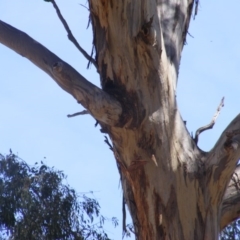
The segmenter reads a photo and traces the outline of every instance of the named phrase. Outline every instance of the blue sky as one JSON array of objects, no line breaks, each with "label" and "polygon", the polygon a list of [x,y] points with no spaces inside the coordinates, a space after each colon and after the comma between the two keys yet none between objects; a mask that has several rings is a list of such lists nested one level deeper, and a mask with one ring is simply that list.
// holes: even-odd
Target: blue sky
[{"label": "blue sky", "polygon": [[[7,154],[10,148],[28,163],[44,160],[47,164],[65,172],[68,176],[68,183],[79,192],[93,191],[102,208],[102,214],[109,217],[114,216],[118,217],[121,224],[121,200],[122,192],[119,186],[119,177],[113,155],[104,142],[104,135],[100,133],[99,128],[94,128],[95,120],[86,115],[69,119],[65,115],[77,112],[83,109],[72,96],[63,91],[51,78],[28,61],[0,44],[0,67],[1,71],[0,104],[0,153]],[[231,0],[228,5],[224,0],[210,1],[200,1],[199,11],[195,21],[191,21],[190,33],[194,38],[188,37],[182,56],[178,86],[177,98],[180,110],[190,132],[195,133],[196,129],[210,122],[222,97],[225,96],[225,105],[213,129],[200,135],[199,146],[206,151],[211,149],[223,130],[240,111],[240,79],[239,75],[240,63],[240,45],[239,41],[240,33],[239,16],[240,2],[236,0]],[[27,33],[71,65],[94,84],[99,85],[99,78],[93,66],[87,71],[87,62],[68,39],[65,31],[57,17],[51,4],[40,0],[36,1],[28,0],[0,0],[0,19]],[[72,31],[82,47],[90,53],[92,41],[91,28],[86,29],[88,21],[88,11],[79,4],[85,4],[87,0],[59,0],[57,2]],[[116,240],[121,239],[121,226],[114,230],[110,225],[106,225],[106,230],[110,237]]]}]

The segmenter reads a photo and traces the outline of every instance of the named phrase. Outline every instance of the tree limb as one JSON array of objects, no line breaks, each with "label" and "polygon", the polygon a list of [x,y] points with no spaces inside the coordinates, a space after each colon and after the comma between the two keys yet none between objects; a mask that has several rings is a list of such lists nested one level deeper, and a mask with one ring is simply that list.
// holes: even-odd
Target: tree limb
[{"label": "tree limb", "polygon": [[213,192],[213,196],[220,200],[222,199],[228,184],[236,167],[238,161],[240,157],[240,113],[229,125],[222,134],[214,147],[207,155],[205,163],[205,169],[207,173],[212,177],[211,191]]},{"label": "tree limb", "polygon": [[208,153],[208,157],[206,158],[210,161],[206,161],[207,167],[214,165],[220,164],[221,162],[226,160],[227,159],[224,160],[225,157],[231,157],[231,161],[235,160],[234,161],[234,169],[232,170],[235,170],[236,164],[237,163],[239,158],[240,158],[240,114],[238,114],[235,118],[228,126],[224,131],[217,142],[212,150]]},{"label": "tree limb", "polygon": [[201,127],[196,131],[194,140],[196,144],[198,143],[198,139],[200,134],[204,131],[209,130],[207,129],[212,129],[215,123],[217,118],[220,113],[221,109],[224,105],[224,96],[221,100],[221,101],[214,116],[213,117],[213,118],[210,123],[202,127]]},{"label": "tree limb", "polygon": [[238,166],[235,171],[229,184],[224,196],[222,205],[221,218],[220,227],[221,229],[225,228],[228,224],[240,217],[240,166]]},{"label": "tree limb", "polygon": [[1,43],[29,60],[53,78],[59,86],[69,93],[90,112],[92,116],[101,122],[113,126],[119,126],[120,118],[122,111],[121,104],[117,100],[88,81],[73,68],[42,45],[23,32],[1,21],[0,22],[0,43]]},{"label": "tree limb", "polygon": [[68,38],[77,48],[89,62],[91,62],[97,69],[97,65],[95,60],[90,56],[88,54],[79,44],[73,35],[66,21],[62,15],[59,8],[54,0],[51,1],[54,7],[59,18],[68,34]]}]

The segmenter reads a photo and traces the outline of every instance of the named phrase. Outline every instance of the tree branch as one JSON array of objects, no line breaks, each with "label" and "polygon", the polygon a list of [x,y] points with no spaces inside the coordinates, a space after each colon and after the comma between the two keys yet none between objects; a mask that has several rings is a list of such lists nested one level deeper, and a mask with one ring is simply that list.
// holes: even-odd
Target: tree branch
[{"label": "tree branch", "polygon": [[83,111],[72,114],[68,114],[67,117],[69,118],[81,115],[84,115],[89,114],[88,110],[83,110]]},{"label": "tree branch", "polygon": [[[239,158],[240,158],[240,114],[235,117],[235,118],[228,126],[224,131],[217,142],[214,147],[208,154],[207,161],[206,160],[207,167],[211,167],[211,166],[220,164],[224,162],[230,157],[230,162],[234,162],[234,169],[232,170],[235,170],[236,164],[237,163]],[[233,171],[230,176],[231,177]]]},{"label": "tree branch", "polygon": [[240,157],[240,113],[229,125],[220,137],[218,141],[214,147],[207,155],[205,163],[206,172],[212,177],[213,184],[211,184],[211,190],[219,200],[222,200],[224,194],[228,184],[236,167],[238,161]]},{"label": "tree branch", "polygon": [[240,217],[240,166],[238,166],[235,171],[229,184],[224,196],[222,205],[221,218],[220,227],[221,229],[225,228],[228,224]]},{"label": "tree branch", "polygon": [[51,1],[54,7],[59,18],[68,34],[68,38],[77,48],[89,62],[91,62],[97,69],[97,65],[95,60],[90,56],[88,54],[79,44],[73,35],[66,21],[63,17],[55,1],[53,0]]},{"label": "tree branch", "polygon": [[0,22],[0,43],[1,43],[24,57],[28,58],[33,63],[44,71],[54,79],[59,86],[69,93],[90,112],[90,114],[100,122],[113,126],[119,126],[120,117],[122,113],[122,108],[120,103],[115,99],[88,81],[73,68],[42,45],[23,32],[1,21]]},{"label": "tree branch", "polygon": [[221,101],[214,116],[213,117],[213,118],[209,124],[202,127],[201,127],[196,131],[194,140],[197,145],[198,141],[199,136],[202,132],[213,128],[214,125],[218,116],[220,113],[221,109],[224,105],[224,96],[221,100]]}]

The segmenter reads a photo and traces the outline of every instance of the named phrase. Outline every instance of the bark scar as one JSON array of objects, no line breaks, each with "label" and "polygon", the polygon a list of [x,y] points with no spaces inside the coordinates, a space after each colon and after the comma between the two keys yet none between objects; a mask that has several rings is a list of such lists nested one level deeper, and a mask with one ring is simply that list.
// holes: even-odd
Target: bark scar
[{"label": "bark scar", "polygon": [[137,37],[141,39],[147,44],[153,46],[155,46],[157,42],[156,37],[157,39],[157,34],[155,29],[153,27],[152,22],[153,24],[153,20],[154,14],[150,19],[149,21],[145,21],[140,31],[137,36]]}]

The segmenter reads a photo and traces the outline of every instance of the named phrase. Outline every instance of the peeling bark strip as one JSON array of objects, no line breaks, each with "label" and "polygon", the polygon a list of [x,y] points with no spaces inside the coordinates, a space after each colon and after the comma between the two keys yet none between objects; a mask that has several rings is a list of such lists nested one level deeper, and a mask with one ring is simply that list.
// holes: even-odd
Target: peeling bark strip
[{"label": "peeling bark strip", "polygon": [[[141,0],[135,1],[89,0],[89,7],[93,30],[93,41],[96,52],[95,60],[100,75],[103,91],[86,80],[74,69],[40,44],[24,33],[0,21],[0,42],[28,59],[48,74],[66,91],[78,100],[92,116],[96,118],[101,126],[104,133],[108,133],[112,142],[112,146],[106,137],[105,142],[113,152],[120,172],[125,201],[128,206],[133,222],[137,240],[217,240],[220,228],[225,226],[240,215],[239,166],[236,170],[234,178],[231,178],[240,157],[240,114],[235,118],[225,130],[212,150],[206,153],[199,148],[189,134],[177,108],[176,97],[176,84],[182,49],[185,42],[193,6],[193,0]],[[213,120],[214,122],[219,110]]]}]

